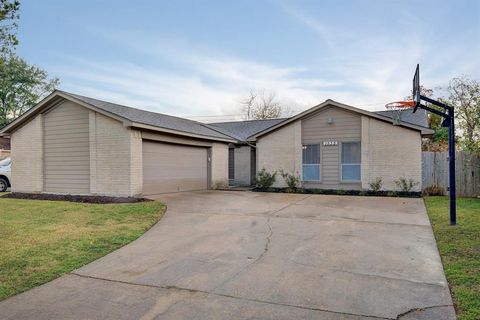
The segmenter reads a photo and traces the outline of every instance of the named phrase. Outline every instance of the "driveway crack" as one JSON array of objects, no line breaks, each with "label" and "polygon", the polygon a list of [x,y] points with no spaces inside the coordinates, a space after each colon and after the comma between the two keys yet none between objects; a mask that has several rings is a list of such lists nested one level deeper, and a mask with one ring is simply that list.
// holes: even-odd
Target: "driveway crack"
[{"label": "driveway crack", "polygon": [[267,225],[269,231],[268,231],[263,251],[262,252],[257,258],[242,268],[237,272],[227,279],[223,281],[212,289],[212,291],[214,291],[235,278],[246,270],[248,269],[262,259],[265,255],[268,252],[271,241],[271,239],[273,235],[273,230],[270,224],[270,221],[271,217],[269,216],[266,221],[266,225]]},{"label": "driveway crack", "polygon": [[253,264],[257,262],[262,259],[267,252],[268,252],[271,241],[272,235],[273,237],[273,232],[270,222],[271,217],[268,217],[266,221],[267,226],[269,230],[268,234],[267,235],[265,244],[263,252],[260,254],[258,258],[254,260],[252,264]]},{"label": "driveway crack", "polygon": [[432,306],[417,308],[413,308],[405,312],[398,315],[397,316],[395,319],[396,320],[400,320],[404,317],[415,312],[423,311],[431,309],[447,307],[453,307],[453,305],[434,305],[436,306]]},{"label": "driveway crack", "polygon": [[351,313],[347,312],[335,311],[320,308],[297,305],[289,304],[287,303],[275,302],[251,298],[240,297],[227,294],[216,293],[212,292],[194,289],[185,288],[174,286],[163,286],[159,285],[143,284],[132,282],[111,279],[79,274],[72,272],[68,274],[80,277],[89,279],[130,285],[162,289],[169,290],[176,290],[185,292],[194,293],[204,294],[234,299],[243,301],[259,303],[279,306],[296,308],[301,309],[334,314],[347,316],[359,316],[364,317],[369,319],[392,320],[397,320],[399,319],[371,315]]}]

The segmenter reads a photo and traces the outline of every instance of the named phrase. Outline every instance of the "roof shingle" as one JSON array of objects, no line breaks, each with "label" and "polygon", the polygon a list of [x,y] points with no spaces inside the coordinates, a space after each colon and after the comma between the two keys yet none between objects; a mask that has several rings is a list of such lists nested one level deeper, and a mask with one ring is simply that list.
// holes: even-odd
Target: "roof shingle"
[{"label": "roof shingle", "polygon": [[218,131],[210,128],[206,125],[195,121],[168,115],[142,110],[108,102],[71,93],[63,91],[60,91],[64,94],[73,98],[120,117],[134,122],[153,126],[168,129],[210,137],[226,139],[232,139],[232,137]]},{"label": "roof shingle", "polygon": [[218,130],[238,140],[243,141],[247,141],[248,138],[253,135],[274,126],[287,119],[288,118],[280,118],[278,119],[257,120],[237,121],[230,122],[212,123],[208,124],[209,127],[215,130]]}]

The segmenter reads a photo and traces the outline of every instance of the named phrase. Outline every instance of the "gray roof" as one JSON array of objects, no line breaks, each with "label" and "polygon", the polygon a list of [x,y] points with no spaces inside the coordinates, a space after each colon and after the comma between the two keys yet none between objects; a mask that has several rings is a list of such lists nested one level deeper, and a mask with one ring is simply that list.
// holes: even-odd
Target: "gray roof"
[{"label": "gray roof", "polygon": [[[254,135],[289,119],[285,118],[261,120],[233,121],[229,122],[211,123],[207,124],[182,118],[138,109],[104,101],[71,93],[63,91],[59,91],[64,94],[112,114],[133,122],[198,135],[214,138],[227,139],[233,139],[241,141],[247,141],[249,137]],[[401,111],[401,121],[412,124],[428,128],[428,120],[426,111],[419,108],[415,114],[410,110]],[[391,118],[393,117],[393,111],[387,110],[374,112],[377,114]]]},{"label": "gray roof", "polygon": [[215,138],[228,139],[232,140],[232,137],[213,129],[202,123],[191,120],[148,111],[142,110],[121,105],[104,101],[62,91],[59,91],[64,94],[73,98],[79,100],[92,106],[133,122],[144,124],[167,129]]},{"label": "gray roof", "polygon": [[217,130],[234,138],[241,141],[247,141],[248,137],[274,126],[287,119],[285,118],[280,118],[278,119],[257,120],[237,121],[230,122],[212,123],[208,124],[209,127],[215,130]]},{"label": "gray roof", "polygon": [[[428,128],[428,119],[426,110],[420,109],[420,108],[414,113],[413,114],[413,109],[409,109],[403,110],[401,112],[400,120],[403,122],[409,123],[427,128]],[[377,111],[374,113],[391,118],[395,117],[394,116],[394,112],[396,112],[391,110],[388,110],[384,111]]]}]

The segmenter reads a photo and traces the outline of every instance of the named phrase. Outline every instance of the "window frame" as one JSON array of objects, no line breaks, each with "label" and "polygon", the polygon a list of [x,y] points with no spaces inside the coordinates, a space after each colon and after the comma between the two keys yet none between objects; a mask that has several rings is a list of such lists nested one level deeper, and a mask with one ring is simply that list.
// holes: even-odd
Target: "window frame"
[{"label": "window frame", "polygon": [[[314,183],[321,183],[322,181],[322,166],[321,168],[322,162],[322,158],[321,160],[322,152],[322,143],[318,142],[320,143],[308,143],[302,144],[302,173],[301,178],[302,178],[301,182]],[[304,161],[304,147],[310,146],[314,145],[318,146],[319,157],[319,163],[317,164],[305,164]],[[305,180],[304,177],[304,166],[318,166],[319,175],[319,179],[317,180]]]},{"label": "window frame", "polygon": [[[341,141],[340,144],[339,153],[340,153],[339,157],[340,171],[340,182],[343,183],[361,183],[361,178],[362,160],[362,156],[361,152],[362,148],[360,140],[355,140],[351,141]],[[359,144],[360,148],[360,163],[346,163],[344,164],[342,160],[343,148],[343,144],[345,143],[355,143]],[[359,166],[360,171],[360,175],[359,180],[343,179],[343,169],[344,165],[349,166],[347,165],[353,166],[351,165]]]}]

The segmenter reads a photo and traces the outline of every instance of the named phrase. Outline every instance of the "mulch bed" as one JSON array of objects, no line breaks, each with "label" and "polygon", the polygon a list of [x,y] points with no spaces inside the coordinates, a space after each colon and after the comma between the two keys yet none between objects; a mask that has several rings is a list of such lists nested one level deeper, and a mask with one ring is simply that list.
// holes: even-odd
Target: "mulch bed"
[{"label": "mulch bed", "polygon": [[9,193],[2,196],[0,198],[22,199],[37,200],[64,201],[86,203],[101,204],[124,203],[135,203],[149,201],[153,201],[145,198],[127,197],[119,197],[101,196],[61,195],[57,194],[19,193],[15,192],[13,193]]},{"label": "mulch bed", "polygon": [[307,194],[314,194],[337,195],[364,196],[391,197],[419,198],[423,197],[421,192],[413,192],[391,191],[381,191],[359,190],[346,190],[324,189],[305,189],[299,188],[294,190],[290,190],[286,188],[257,188],[259,187],[253,189],[253,191],[258,192],[290,193]]}]

